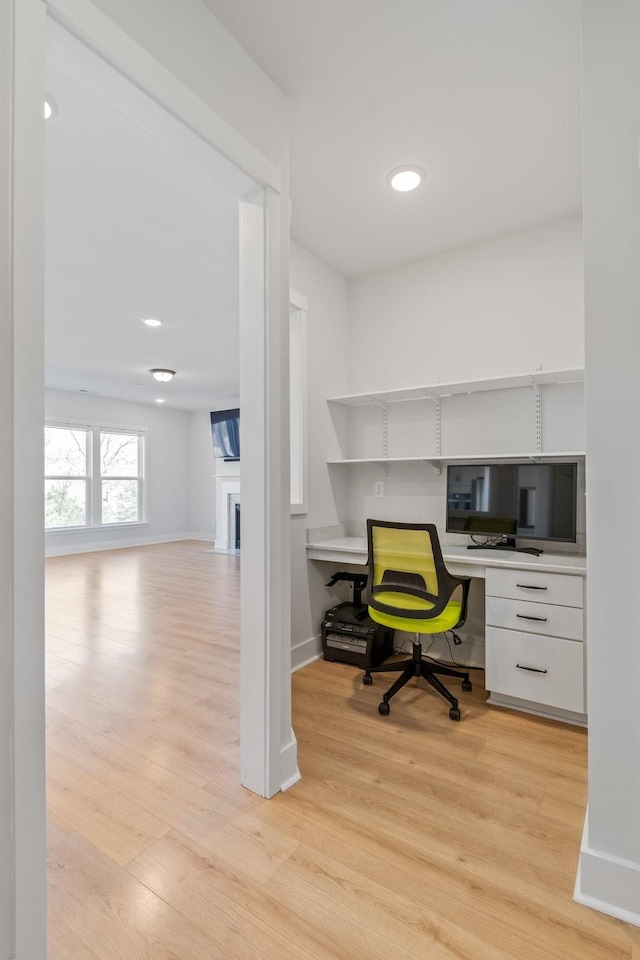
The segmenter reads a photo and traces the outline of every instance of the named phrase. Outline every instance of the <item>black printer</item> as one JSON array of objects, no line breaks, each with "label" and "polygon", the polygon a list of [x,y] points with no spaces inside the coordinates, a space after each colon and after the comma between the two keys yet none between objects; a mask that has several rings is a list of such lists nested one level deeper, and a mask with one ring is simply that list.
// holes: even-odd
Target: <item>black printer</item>
[{"label": "black printer", "polygon": [[322,649],[325,660],[347,663],[365,669],[378,665],[393,654],[393,630],[377,623],[369,617],[367,608],[362,602],[362,594],[367,582],[367,575],[339,572],[334,575],[327,586],[331,586],[342,580],[350,581],[353,585],[353,602],[343,602],[326,611],[322,622]]}]

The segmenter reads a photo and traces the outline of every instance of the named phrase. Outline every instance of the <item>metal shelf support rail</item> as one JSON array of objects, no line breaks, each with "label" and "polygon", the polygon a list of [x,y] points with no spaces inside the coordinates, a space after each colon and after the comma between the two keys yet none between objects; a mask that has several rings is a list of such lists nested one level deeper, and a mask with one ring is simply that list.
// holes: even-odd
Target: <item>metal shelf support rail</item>
[{"label": "metal shelf support rail", "polygon": [[[389,451],[388,420],[388,404],[375,398],[371,398],[372,402],[381,409],[382,418],[382,454],[383,458],[387,459],[389,455]],[[384,464],[383,467],[383,472],[384,476],[388,476],[388,465]]]},{"label": "metal shelf support rail", "polygon": [[540,385],[534,380],[531,381],[535,392],[535,402],[536,408],[535,412],[536,422],[536,452],[541,453],[542,451],[542,398]]}]

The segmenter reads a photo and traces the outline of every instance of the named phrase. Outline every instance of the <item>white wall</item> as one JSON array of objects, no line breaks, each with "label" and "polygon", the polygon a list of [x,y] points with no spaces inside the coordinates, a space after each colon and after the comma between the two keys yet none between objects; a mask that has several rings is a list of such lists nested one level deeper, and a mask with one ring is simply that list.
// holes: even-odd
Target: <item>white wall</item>
[{"label": "white wall", "polygon": [[476,377],[546,368],[582,366],[584,361],[583,294],[581,219],[569,218],[355,279],[350,285],[349,322],[350,392]]},{"label": "white wall", "polygon": [[588,689],[590,724],[589,747],[589,805],[575,898],[640,926],[640,724],[638,720],[638,691],[640,684],[640,643],[637,596],[640,576],[640,554],[637,548],[640,519],[637,508],[628,509],[627,492],[640,471],[639,409],[640,303],[638,268],[640,261],[640,194],[638,156],[640,121],[640,5],[623,0],[584,0],[583,5],[583,120],[588,487]]},{"label": "white wall", "polygon": [[284,183],[288,182],[288,166],[289,108],[287,98],[232,36],[199,0],[101,0],[93,0],[98,7],[250,142],[283,171]]},{"label": "white wall", "polygon": [[189,528],[195,537],[213,541],[215,537],[216,513],[216,496],[215,487],[216,461],[213,454],[210,414],[208,410],[192,412],[189,416],[189,450],[190,468],[189,491]]},{"label": "white wall", "polygon": [[45,898],[46,890],[45,857],[46,835],[44,735],[43,511],[42,478],[43,353],[42,316],[44,266],[41,215],[44,205],[44,132],[41,113],[44,87],[44,58],[36,46],[36,57],[30,37],[44,37],[45,7],[39,0],[0,0],[0,218],[4,226],[0,236],[0,441],[2,445],[2,477],[0,481],[0,637],[0,830],[0,957],[4,960],[7,947],[16,960],[41,960],[45,952],[46,931]]},{"label": "white wall", "polygon": [[45,413],[47,419],[66,419],[112,426],[137,428],[147,430],[147,523],[141,525],[74,531],[48,531],[45,538],[47,555],[157,542],[188,537],[190,532],[190,500],[192,469],[191,458],[191,415],[185,412],[76,393],[48,389],[45,393]]},{"label": "white wall", "polygon": [[332,566],[325,563],[307,562],[305,554],[306,527],[335,524],[346,518],[347,508],[347,490],[346,477],[332,474],[326,466],[327,456],[339,454],[332,416],[325,399],[327,395],[343,392],[347,384],[348,289],[346,279],[296,243],[291,244],[291,288],[308,298],[308,515],[291,518],[292,610],[292,664],[297,666],[319,652],[319,629],[322,613],[339,595],[325,590],[324,586]]},{"label": "white wall", "polygon": [[[0,260],[0,410],[12,413],[0,419],[0,447],[4,451],[12,451],[0,475],[0,635],[2,639],[0,643],[0,959],[9,957],[12,941],[11,923],[13,890],[13,843],[11,825],[13,801],[12,790],[12,767],[11,702],[13,696],[11,642],[13,631],[11,612],[13,601],[12,569],[13,561],[13,476],[10,467],[13,457],[13,411],[11,298],[12,266],[5,249]],[[9,100],[3,97],[0,102],[0,223],[10,223],[12,198],[10,186],[11,154],[11,113]],[[0,86],[5,87],[11,83],[12,69],[11,16],[7,4],[0,4]]]}]

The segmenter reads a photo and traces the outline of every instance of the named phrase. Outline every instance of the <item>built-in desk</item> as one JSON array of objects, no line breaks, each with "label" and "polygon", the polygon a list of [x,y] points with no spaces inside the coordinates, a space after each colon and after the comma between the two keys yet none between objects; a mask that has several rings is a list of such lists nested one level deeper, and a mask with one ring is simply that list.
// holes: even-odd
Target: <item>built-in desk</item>
[{"label": "built-in desk", "polygon": [[[468,550],[464,547],[442,545],[443,557],[448,569],[453,573],[485,579],[487,568],[500,568],[586,576],[586,557],[579,555],[544,553],[540,556],[515,552],[482,550]],[[312,538],[306,545],[308,559],[364,565],[367,561],[367,548],[366,537],[343,536],[323,540]]]},{"label": "built-in desk", "polygon": [[[584,601],[584,579],[586,575],[586,557],[580,555],[544,553],[540,556],[515,552],[468,550],[464,547],[443,545],[443,559],[451,573],[485,580],[485,621],[486,687],[490,692],[489,702],[581,724],[586,723]],[[326,529],[318,534],[310,530],[307,545],[308,559],[362,565],[367,563],[367,546],[365,537],[335,535],[338,531]]]}]

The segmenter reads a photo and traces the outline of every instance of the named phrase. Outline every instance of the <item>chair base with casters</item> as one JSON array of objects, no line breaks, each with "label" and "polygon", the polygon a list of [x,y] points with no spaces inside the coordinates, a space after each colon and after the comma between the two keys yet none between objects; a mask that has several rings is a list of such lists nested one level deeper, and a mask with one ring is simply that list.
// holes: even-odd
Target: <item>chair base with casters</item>
[{"label": "chair base with casters", "polygon": [[397,693],[414,677],[421,677],[425,680],[446,700],[450,703],[449,717],[453,720],[460,721],[461,715],[457,699],[438,678],[437,674],[458,678],[462,680],[462,691],[472,691],[472,684],[467,673],[457,671],[444,665],[426,663],[422,658],[422,644],[416,637],[413,644],[412,658],[389,664],[385,664],[367,669],[363,677],[363,685],[371,685],[373,681],[371,674],[375,672],[399,672],[400,675],[383,696],[382,700],[378,707],[378,712],[386,717],[390,712],[389,700]]}]

